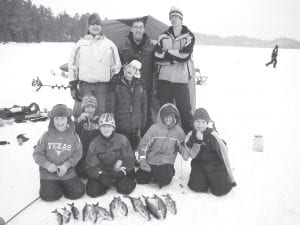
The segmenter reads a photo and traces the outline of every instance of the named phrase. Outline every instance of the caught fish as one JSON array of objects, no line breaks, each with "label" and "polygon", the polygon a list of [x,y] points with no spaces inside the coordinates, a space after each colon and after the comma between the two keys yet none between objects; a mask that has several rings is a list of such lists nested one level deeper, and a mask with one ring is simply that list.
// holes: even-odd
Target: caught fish
[{"label": "caught fish", "polygon": [[58,225],[62,225],[63,223],[63,215],[59,212],[57,210],[56,208],[54,211],[51,212],[56,214],[57,221],[58,223]]},{"label": "caught fish", "polygon": [[147,207],[152,215],[156,218],[159,219],[165,219],[166,217],[167,209],[165,203],[156,195],[152,196],[151,198],[143,196],[145,200]]},{"label": "caught fish", "polygon": [[104,208],[100,206],[99,207],[99,202],[95,203],[97,204],[93,204],[93,206],[97,214],[97,220],[107,220],[112,221],[113,219],[112,215]]},{"label": "caught fish", "polygon": [[121,216],[127,216],[128,214],[128,208],[126,204],[122,201],[120,197],[113,197],[115,198],[111,201],[110,206],[110,210],[111,214],[113,217],[114,218]]},{"label": "caught fish", "polygon": [[165,197],[165,201],[168,213],[169,212],[170,212],[175,215],[177,214],[177,210],[176,203],[171,197],[170,194],[165,194],[167,195],[163,195],[161,196]]},{"label": "caught fish", "polygon": [[73,218],[77,220],[79,217],[80,212],[79,212],[78,208],[75,207],[74,203],[70,204],[68,204],[71,208],[71,213],[72,211]]},{"label": "caught fish", "polygon": [[83,221],[92,220],[90,221],[96,222],[97,218],[97,214],[93,206],[89,204],[86,203],[83,209]]},{"label": "caught fish", "polygon": [[138,213],[144,218],[148,221],[151,220],[150,212],[147,210],[146,206],[145,206],[140,198],[141,197],[136,198],[128,196],[123,196],[129,198],[133,206],[134,211]]},{"label": "caught fish", "polygon": [[62,208],[63,211],[62,216],[63,214],[63,219],[64,223],[69,223],[71,216],[72,212],[71,214],[71,210],[70,212],[65,206],[64,208]]}]

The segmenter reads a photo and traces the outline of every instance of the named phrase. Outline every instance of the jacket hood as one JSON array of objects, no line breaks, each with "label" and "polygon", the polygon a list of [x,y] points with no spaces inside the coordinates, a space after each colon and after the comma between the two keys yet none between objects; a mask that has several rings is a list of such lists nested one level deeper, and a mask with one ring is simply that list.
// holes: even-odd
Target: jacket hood
[{"label": "jacket hood", "polygon": [[161,117],[162,119],[162,114],[174,113],[175,115],[176,122],[173,127],[178,124],[180,123],[180,117],[179,112],[175,105],[171,103],[166,103],[160,108],[158,113],[157,116],[156,122],[158,125],[167,129],[171,129],[169,127],[163,123]]}]

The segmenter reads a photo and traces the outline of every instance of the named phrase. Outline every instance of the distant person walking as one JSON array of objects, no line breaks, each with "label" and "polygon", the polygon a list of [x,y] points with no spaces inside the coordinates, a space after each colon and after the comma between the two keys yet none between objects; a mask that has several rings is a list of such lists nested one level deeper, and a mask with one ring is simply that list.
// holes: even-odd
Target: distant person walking
[{"label": "distant person walking", "polygon": [[158,76],[158,94],[159,102],[161,106],[167,103],[174,103],[174,99],[180,113],[182,130],[186,133],[193,129],[193,118],[191,112],[191,107],[189,90],[188,85],[189,80],[192,76],[192,65],[191,58],[195,41],[194,35],[187,27],[182,24],[183,16],[182,11],[176,7],[172,7],[169,13],[169,19],[172,25],[163,33],[158,38],[158,43],[155,50],[155,54],[154,58],[158,66],[159,75]]},{"label": "distant person walking", "polygon": [[272,53],[271,57],[271,61],[265,64],[267,66],[268,66],[273,63],[273,68],[276,68],[277,62],[278,49],[278,45],[276,45],[273,50]]},{"label": "distant person walking", "polygon": [[70,78],[71,95],[75,101],[74,109],[73,113],[75,117],[78,117],[82,112],[80,105],[81,100],[85,94],[91,92],[95,95],[97,102],[96,114],[106,113],[106,98],[109,81],[113,75],[119,73],[121,66],[120,60],[117,48],[114,43],[102,34],[102,30],[101,19],[97,13],[93,13],[88,17],[87,24],[87,34],[81,39],[77,43],[73,49],[68,66],[69,66]]}]

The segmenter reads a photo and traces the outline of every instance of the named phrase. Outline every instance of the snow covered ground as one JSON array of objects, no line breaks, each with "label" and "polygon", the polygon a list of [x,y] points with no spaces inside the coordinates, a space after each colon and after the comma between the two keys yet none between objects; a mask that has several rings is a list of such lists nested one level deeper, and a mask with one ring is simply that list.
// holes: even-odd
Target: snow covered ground
[{"label": "snow covered ground", "polygon": [[[197,86],[197,106],[207,108],[222,138],[227,141],[237,185],[227,196],[215,197],[210,194],[201,194],[190,191],[186,186],[190,169],[189,162],[176,161],[176,175],[171,185],[159,190],[155,185],[138,185],[132,196],[170,193],[177,203],[178,215],[168,215],[165,221],[151,220],[148,224],[181,224],[185,223],[207,225],[254,225],[296,225],[300,224],[300,118],[300,107],[299,103],[300,93],[300,50],[291,50],[279,49],[278,68],[268,68],[264,65],[270,58],[271,49],[204,46],[197,46],[194,54],[196,65],[200,67],[202,75],[209,76],[206,86]],[[42,109],[49,109],[57,103],[64,103],[72,108],[72,100],[68,91],[42,87],[37,93],[30,83],[38,75],[44,84],[67,84],[67,79],[51,75],[53,69],[58,73],[58,66],[67,62],[73,43],[57,43],[23,44],[10,43],[0,46],[0,107],[10,107],[14,105],[28,105],[32,102],[38,103]],[[33,147],[38,139],[47,128],[48,122],[27,123],[0,126],[0,141],[10,141],[12,144],[0,146],[0,216],[6,221],[38,196],[39,178],[38,168],[32,157]],[[57,224],[55,216],[51,211],[66,206],[70,201],[63,198],[58,201],[49,203],[39,200],[8,223],[37,225]],[[114,196],[119,196],[113,188],[103,197],[93,199],[85,196],[74,203],[81,210],[85,203],[95,203],[99,201],[101,206],[107,207]],[[129,200],[123,199],[129,205],[129,216],[112,222],[103,220],[103,224],[141,224],[145,221],[134,213]],[[264,135],[264,152],[252,152],[252,142],[255,134]],[[23,133],[31,139],[20,147],[16,141],[16,136]],[[70,224],[89,224],[87,223],[70,221]],[[183,178],[184,188],[179,187]]]}]

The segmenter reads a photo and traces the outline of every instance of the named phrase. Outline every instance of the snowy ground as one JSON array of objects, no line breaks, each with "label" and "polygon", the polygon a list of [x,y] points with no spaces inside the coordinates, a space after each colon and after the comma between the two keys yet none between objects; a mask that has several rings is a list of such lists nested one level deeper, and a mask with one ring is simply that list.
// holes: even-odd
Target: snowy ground
[{"label": "snowy ground", "polygon": [[[208,76],[207,85],[197,87],[197,106],[206,107],[216,123],[219,133],[227,142],[236,180],[238,185],[228,195],[219,198],[209,194],[200,194],[190,191],[186,186],[190,169],[189,162],[183,162],[181,175],[181,162],[179,158],[176,162],[176,175],[171,185],[162,189],[151,185],[145,186],[139,184],[131,196],[171,193],[177,203],[178,215],[168,215],[165,221],[151,220],[148,224],[184,224],[182,223],[209,225],[254,225],[295,225],[300,224],[300,162],[300,118],[300,107],[299,103],[300,91],[300,51],[279,49],[278,68],[268,68],[264,65],[270,58],[271,49],[197,46],[195,53],[196,64],[201,68],[202,75]],[[0,46],[0,75],[1,81],[0,96],[0,107],[10,107],[14,105],[28,105],[32,102],[38,103],[40,107],[50,109],[54,104],[64,103],[72,108],[72,100],[68,91],[43,87],[38,93],[31,85],[32,79],[38,76],[46,84],[68,84],[66,79],[51,75],[50,71],[54,69],[58,72],[58,66],[67,62],[73,43],[20,44],[12,43]],[[39,184],[38,168],[32,157],[33,147],[47,127],[48,122],[26,123],[0,126],[0,140],[11,141],[10,145],[0,146],[0,216],[7,220],[38,196]],[[8,224],[22,224],[41,225],[57,223],[52,210],[66,206],[70,201],[63,198],[57,202],[47,203],[39,200],[16,217]],[[112,198],[119,195],[112,188],[105,197],[94,199],[85,196],[74,203],[81,210],[85,202],[94,203],[99,201],[101,206],[107,207]],[[141,224],[145,221],[135,214],[127,199],[124,199],[129,205],[129,217],[112,222],[104,221],[103,224]],[[265,143],[263,152],[252,152],[252,142],[255,134],[263,135]],[[22,146],[17,145],[16,135],[23,133],[31,139]],[[184,188],[179,187],[182,178],[184,183]],[[81,224],[71,220],[71,224]]]}]

